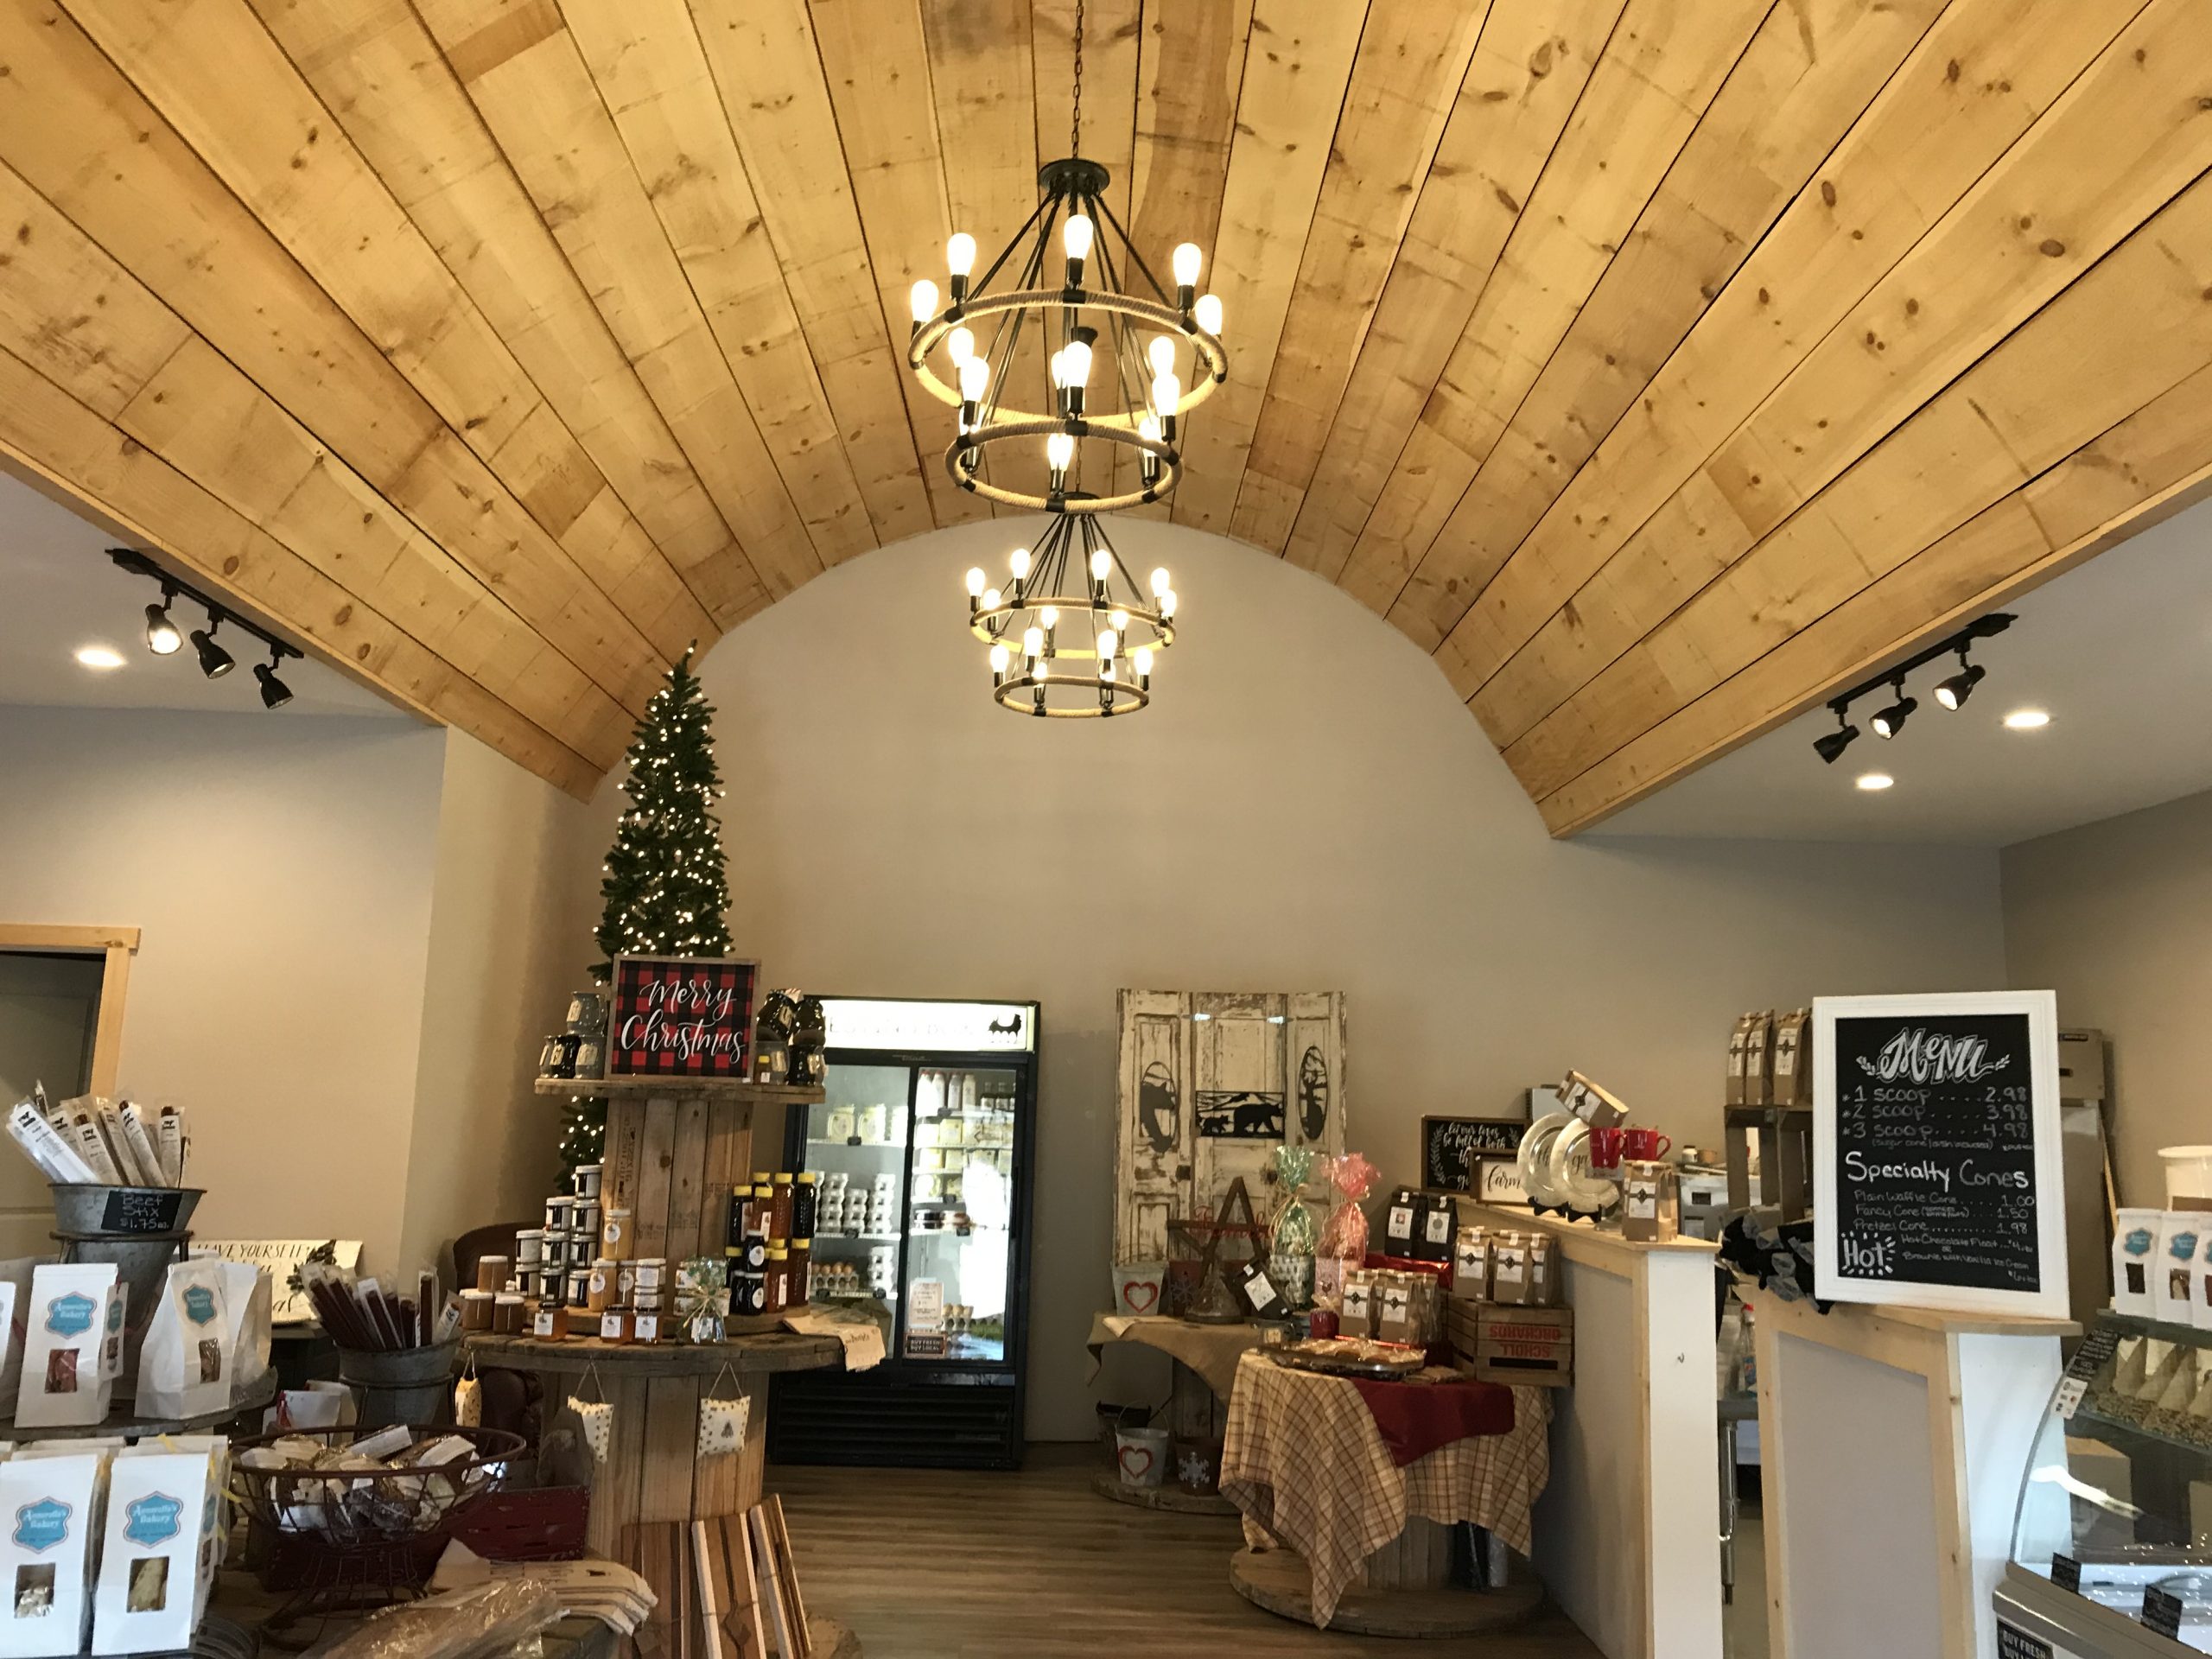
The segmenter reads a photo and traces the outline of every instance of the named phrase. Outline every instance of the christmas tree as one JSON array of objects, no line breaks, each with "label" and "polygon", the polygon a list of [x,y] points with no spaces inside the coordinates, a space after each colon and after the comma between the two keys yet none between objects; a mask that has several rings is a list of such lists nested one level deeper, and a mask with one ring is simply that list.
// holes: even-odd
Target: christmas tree
[{"label": "christmas tree", "polygon": [[[630,771],[622,786],[630,801],[602,868],[603,914],[594,938],[605,957],[591,969],[602,984],[611,977],[613,957],[619,954],[709,957],[727,955],[730,947],[723,914],[728,898],[725,861],[714,803],[722,797],[709,726],[714,712],[690,667],[691,651],[668,671],[667,684],[652,696],[626,756]],[[560,1153],[569,1166],[598,1160],[604,1141],[605,1103],[581,1098],[572,1103],[563,1129]]]}]

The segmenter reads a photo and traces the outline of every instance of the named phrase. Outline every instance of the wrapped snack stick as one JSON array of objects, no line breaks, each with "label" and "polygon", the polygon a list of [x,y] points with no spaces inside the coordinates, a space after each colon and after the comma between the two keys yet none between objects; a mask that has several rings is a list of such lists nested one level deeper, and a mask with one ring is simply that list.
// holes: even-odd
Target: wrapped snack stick
[{"label": "wrapped snack stick", "polygon": [[7,1127],[19,1145],[49,1181],[64,1184],[86,1184],[95,1179],[92,1172],[73,1147],[39,1111],[33,1102],[26,1101],[12,1109]]},{"label": "wrapped snack stick", "polygon": [[137,1169],[141,1184],[149,1185],[169,1185],[157,1150],[146,1128],[143,1109],[135,1103],[124,1102],[118,1113],[124,1141]]},{"label": "wrapped snack stick", "polygon": [[164,1105],[160,1108],[156,1137],[161,1170],[165,1184],[173,1186],[182,1186],[185,1160],[184,1120],[181,1113],[173,1106]]},{"label": "wrapped snack stick", "polygon": [[71,1131],[77,1151],[92,1171],[94,1181],[112,1185],[125,1184],[96,1116],[80,1106],[71,1114]]}]

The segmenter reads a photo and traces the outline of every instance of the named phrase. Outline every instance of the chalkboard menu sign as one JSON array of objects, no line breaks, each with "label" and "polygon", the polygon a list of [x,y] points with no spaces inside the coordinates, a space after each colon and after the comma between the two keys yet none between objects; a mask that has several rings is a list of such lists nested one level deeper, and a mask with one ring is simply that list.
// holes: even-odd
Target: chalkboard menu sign
[{"label": "chalkboard menu sign", "polygon": [[1833,1300],[2066,1317],[2068,1303],[2060,1166],[2056,1012],[2050,992],[1821,999],[1815,1003],[1815,1296]]},{"label": "chalkboard menu sign", "polygon": [[1486,1158],[1516,1156],[1529,1124],[1515,1120],[1424,1116],[1421,1121],[1421,1156],[1422,1184],[1427,1189],[1472,1193],[1475,1189],[1478,1161]]}]

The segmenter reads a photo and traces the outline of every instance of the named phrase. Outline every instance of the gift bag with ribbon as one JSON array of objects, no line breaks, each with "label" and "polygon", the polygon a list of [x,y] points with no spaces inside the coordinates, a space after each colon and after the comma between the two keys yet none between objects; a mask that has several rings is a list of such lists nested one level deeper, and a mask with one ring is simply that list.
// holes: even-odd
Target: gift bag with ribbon
[{"label": "gift bag with ribbon", "polygon": [[1313,1175],[1320,1155],[1311,1148],[1282,1146],[1273,1153],[1273,1173],[1281,1196],[1268,1224],[1269,1264],[1274,1282],[1293,1311],[1313,1306],[1320,1228],[1301,1191]]},{"label": "gift bag with ribbon", "polygon": [[1322,1306],[1332,1308],[1340,1306],[1344,1272],[1364,1265],[1369,1243],[1368,1220],[1360,1205],[1379,1178],[1379,1170],[1359,1153],[1345,1153],[1328,1159],[1328,1179],[1338,1197],[1323,1227],[1317,1252],[1315,1299]]}]

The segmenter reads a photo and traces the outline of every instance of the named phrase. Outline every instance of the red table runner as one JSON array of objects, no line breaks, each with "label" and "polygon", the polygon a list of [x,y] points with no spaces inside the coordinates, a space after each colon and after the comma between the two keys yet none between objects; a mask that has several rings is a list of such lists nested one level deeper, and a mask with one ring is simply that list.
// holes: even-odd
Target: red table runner
[{"label": "red table runner", "polygon": [[1509,1434],[1516,1424],[1513,1391],[1506,1386],[1474,1381],[1446,1383],[1424,1383],[1351,1378],[1368,1408],[1395,1465],[1403,1468],[1442,1446],[1464,1438]]}]

